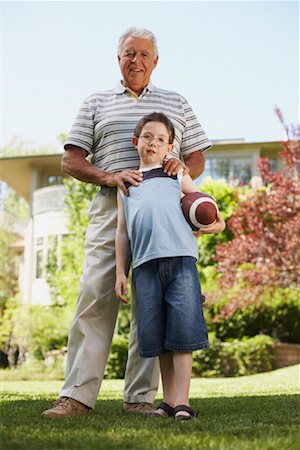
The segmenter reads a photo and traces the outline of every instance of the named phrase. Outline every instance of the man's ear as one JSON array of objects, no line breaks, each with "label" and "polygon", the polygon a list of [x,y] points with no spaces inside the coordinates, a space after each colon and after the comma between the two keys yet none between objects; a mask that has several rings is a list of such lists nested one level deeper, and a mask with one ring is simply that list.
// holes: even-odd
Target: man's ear
[{"label": "man's ear", "polygon": [[134,136],[131,138],[132,143],[136,148],[138,144],[138,137]]}]

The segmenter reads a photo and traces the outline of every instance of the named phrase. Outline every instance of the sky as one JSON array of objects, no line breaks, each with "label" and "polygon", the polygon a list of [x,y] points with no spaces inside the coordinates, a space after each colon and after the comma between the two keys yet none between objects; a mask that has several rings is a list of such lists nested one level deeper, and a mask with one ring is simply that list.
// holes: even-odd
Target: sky
[{"label": "sky", "polygon": [[281,109],[287,123],[299,123],[299,3],[295,1],[154,1],[150,2],[54,1],[2,1],[2,60],[1,83],[2,98],[1,107],[1,147],[9,146],[15,136],[33,148],[49,145],[59,149],[58,135],[69,131],[83,100],[92,93],[114,87],[121,77],[117,60],[117,46],[120,35],[130,26],[145,27],[153,31],[158,40],[159,62],[152,75],[152,83],[164,89],[174,90],[187,98],[210,139],[244,139],[248,142],[283,140],[283,131],[274,111],[275,104]]}]

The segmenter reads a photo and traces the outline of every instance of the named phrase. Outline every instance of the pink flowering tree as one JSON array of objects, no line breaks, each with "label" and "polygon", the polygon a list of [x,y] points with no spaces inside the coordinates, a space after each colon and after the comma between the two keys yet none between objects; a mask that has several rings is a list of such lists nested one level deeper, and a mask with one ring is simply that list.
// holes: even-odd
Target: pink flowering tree
[{"label": "pink flowering tree", "polygon": [[242,308],[260,299],[266,291],[270,292],[278,288],[300,289],[300,148],[299,144],[300,132],[300,126],[286,126],[280,111],[276,109],[275,111],[286,132],[287,139],[280,154],[282,166],[278,172],[273,172],[267,158],[260,158],[258,167],[265,186],[255,191],[250,191],[246,199],[239,203],[238,208],[229,221],[228,225],[233,235],[233,239],[225,244],[217,247],[216,258],[218,265],[219,276],[218,283],[224,293],[228,292],[230,299],[220,312],[225,317],[235,312],[238,308]]}]

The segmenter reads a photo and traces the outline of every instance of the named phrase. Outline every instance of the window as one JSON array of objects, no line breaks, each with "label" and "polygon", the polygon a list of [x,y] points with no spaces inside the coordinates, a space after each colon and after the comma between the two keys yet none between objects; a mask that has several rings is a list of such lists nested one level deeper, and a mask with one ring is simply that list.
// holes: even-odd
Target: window
[{"label": "window", "polygon": [[64,177],[62,176],[58,176],[50,175],[52,176],[48,176],[47,183],[48,186],[56,185],[60,185],[63,184]]},{"label": "window", "polygon": [[36,273],[35,277],[38,278],[43,278],[44,274],[44,241],[43,237],[38,237],[36,243]]},{"label": "window", "polygon": [[279,162],[278,158],[269,158],[269,162],[271,167],[271,169],[273,172],[277,172],[279,168]]},{"label": "window", "polygon": [[229,158],[228,160],[217,158],[219,159],[212,159],[211,162],[211,168],[212,178],[217,179],[223,178],[227,180],[229,180],[230,176],[230,162]]},{"label": "window", "polygon": [[235,180],[239,180],[241,185],[242,184],[248,184],[251,178],[251,162],[250,158],[240,158],[232,160],[231,169],[230,178]]},{"label": "window", "polygon": [[45,237],[38,237],[36,241],[36,261],[35,278],[46,278],[49,271],[62,270],[62,243],[64,239],[67,235],[50,235]]},{"label": "window", "polygon": [[211,158],[207,157],[205,164],[205,169],[200,179],[202,179],[208,176],[213,179],[217,179],[224,178],[228,182],[232,180],[239,180],[240,184],[248,184],[252,176],[251,163],[252,165],[251,157],[235,158],[222,158],[224,157]]}]

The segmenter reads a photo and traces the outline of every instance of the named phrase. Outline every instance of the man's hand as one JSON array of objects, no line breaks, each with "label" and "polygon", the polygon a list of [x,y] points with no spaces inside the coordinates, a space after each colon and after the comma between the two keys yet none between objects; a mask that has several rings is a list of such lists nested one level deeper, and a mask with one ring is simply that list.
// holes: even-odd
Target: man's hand
[{"label": "man's hand", "polygon": [[181,161],[176,158],[169,158],[171,159],[164,160],[163,163],[163,168],[164,172],[168,174],[169,176],[172,175],[177,175],[178,172],[182,169],[183,169],[183,175],[185,175],[189,173],[189,168]]},{"label": "man's hand", "polygon": [[116,279],[115,290],[117,296],[119,300],[126,304],[128,304],[128,301],[125,296],[128,292],[128,287],[127,289],[128,281],[128,280],[124,273],[123,275],[117,275]]},{"label": "man's hand", "polygon": [[216,233],[224,231],[226,227],[226,223],[225,222],[222,218],[218,212],[217,220],[213,225],[207,226],[209,227],[199,229],[199,231],[194,232],[194,234],[197,238],[198,237],[204,234],[209,234]]},{"label": "man's hand", "polygon": [[134,186],[138,186],[143,180],[143,176],[141,172],[137,170],[124,170],[124,171],[113,173],[108,173],[103,184],[110,187],[116,186],[120,188],[126,196],[127,194],[128,196],[128,191],[125,185],[125,181],[130,183]]}]

